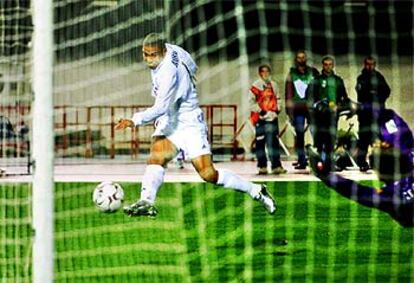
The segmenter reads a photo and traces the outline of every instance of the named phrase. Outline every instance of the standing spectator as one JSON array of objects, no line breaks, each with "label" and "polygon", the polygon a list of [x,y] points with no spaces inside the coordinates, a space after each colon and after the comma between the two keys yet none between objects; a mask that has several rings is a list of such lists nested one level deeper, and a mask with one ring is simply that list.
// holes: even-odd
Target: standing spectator
[{"label": "standing spectator", "polygon": [[314,129],[314,144],[319,154],[321,154],[328,161],[327,165],[329,169],[333,169],[333,155],[337,136],[338,110],[338,106],[340,107],[349,101],[349,99],[342,78],[335,74],[334,69],[335,64],[333,56],[325,56],[322,60],[322,69],[321,74],[312,81],[307,90],[308,102],[312,106],[311,116]]},{"label": "standing spectator", "polygon": [[304,147],[305,120],[309,123],[309,116],[307,104],[306,90],[307,90],[309,84],[319,73],[316,69],[307,65],[307,56],[304,50],[300,50],[296,52],[294,63],[295,63],[295,66],[291,68],[287,76],[285,86],[286,112],[292,125],[293,125],[296,134],[295,139],[295,147],[298,158],[295,169],[306,169],[307,164]]},{"label": "standing spectator", "polygon": [[361,172],[365,172],[370,168],[367,160],[367,154],[368,146],[371,144],[378,134],[378,128],[377,117],[375,117],[374,113],[378,113],[378,110],[385,108],[385,103],[390,94],[390,89],[383,75],[376,70],[376,61],[373,57],[369,56],[364,59],[364,66],[360,74],[357,79],[356,89],[357,93],[357,99],[360,104],[360,109],[358,113],[359,129],[358,152],[357,163]]},{"label": "standing spectator", "polygon": [[267,165],[266,147],[271,163],[272,174],[283,174],[287,172],[281,165],[280,156],[280,146],[278,138],[279,133],[278,120],[278,114],[280,111],[280,98],[278,95],[278,89],[276,84],[271,78],[271,69],[269,65],[263,64],[258,67],[258,73],[260,78],[253,83],[249,92],[250,98],[249,98],[251,114],[250,118],[252,123],[255,127],[256,135],[256,155],[258,162],[259,174],[268,174]]}]

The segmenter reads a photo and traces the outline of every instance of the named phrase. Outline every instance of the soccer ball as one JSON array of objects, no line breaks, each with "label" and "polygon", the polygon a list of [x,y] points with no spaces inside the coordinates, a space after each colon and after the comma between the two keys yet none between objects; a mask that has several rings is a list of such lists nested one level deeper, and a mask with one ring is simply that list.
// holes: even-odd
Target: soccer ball
[{"label": "soccer ball", "polygon": [[93,201],[96,206],[100,211],[105,212],[111,212],[115,211],[121,207],[124,197],[124,193],[122,188],[119,184],[114,182],[107,181],[101,183],[94,189],[93,196]]}]

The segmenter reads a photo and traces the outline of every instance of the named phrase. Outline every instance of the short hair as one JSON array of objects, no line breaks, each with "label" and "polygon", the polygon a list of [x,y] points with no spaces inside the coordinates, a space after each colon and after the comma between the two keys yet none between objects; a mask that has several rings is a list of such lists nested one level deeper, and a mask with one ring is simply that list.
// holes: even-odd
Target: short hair
[{"label": "short hair", "polygon": [[307,54],[305,50],[303,49],[298,49],[295,53],[295,57],[296,59],[297,55],[303,53],[301,54],[305,54],[306,57],[307,55]]},{"label": "short hair", "polygon": [[333,62],[333,64],[335,64],[335,60],[333,56],[329,55],[325,55],[322,59],[321,61],[322,65],[325,61],[329,60]]},{"label": "short hair", "polygon": [[270,66],[271,65],[265,64],[261,64],[258,68],[258,72],[261,72],[263,68],[266,68],[270,71],[268,72],[272,72],[272,70]]},{"label": "short hair", "polygon": [[376,59],[372,56],[367,56],[364,58],[364,62],[365,64],[368,60],[373,61],[375,62],[373,63],[376,63]]},{"label": "short hair", "polygon": [[152,46],[157,47],[161,49],[165,48],[166,41],[163,35],[159,33],[150,33],[146,35],[143,41],[143,46]]}]

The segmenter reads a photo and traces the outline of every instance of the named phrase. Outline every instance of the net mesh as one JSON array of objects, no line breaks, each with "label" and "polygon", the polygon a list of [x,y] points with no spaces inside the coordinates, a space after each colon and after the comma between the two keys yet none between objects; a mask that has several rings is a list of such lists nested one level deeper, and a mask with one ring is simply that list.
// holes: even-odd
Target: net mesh
[{"label": "net mesh", "polygon": [[[121,133],[112,131],[116,121],[152,104],[150,74],[142,62],[139,45],[148,32],[161,32],[191,53],[200,67],[198,78],[199,97],[207,118],[213,151],[228,160],[240,151],[249,154],[254,133],[246,122],[249,114],[247,90],[257,76],[257,66],[261,63],[270,63],[282,97],[284,82],[297,49],[306,49],[311,64],[320,69],[320,60],[325,53],[335,55],[337,74],[343,78],[349,97],[356,99],[355,84],[365,55],[374,55],[392,90],[387,106],[395,110],[414,128],[411,102],[413,95],[413,3],[409,1],[245,1],[95,0],[54,1],[55,62],[54,67],[55,142],[56,165],[102,162],[139,162],[145,159],[153,127],[149,126]],[[279,202],[280,210],[274,218],[267,216],[250,199],[200,184],[164,184],[158,203],[163,213],[156,220],[124,218],[122,214],[99,214],[91,205],[90,194],[96,184],[82,183],[60,184],[56,186],[55,241],[56,245],[55,276],[57,282],[137,281],[142,282],[319,282],[323,281],[362,282],[414,282],[414,231],[401,228],[384,213],[363,207],[339,196],[317,182],[268,183]],[[9,174],[25,174],[30,172],[31,114],[31,44],[32,30],[30,1],[8,0],[0,2],[0,93],[1,137],[0,166]],[[1,282],[27,282],[31,280],[31,189],[28,185],[3,183],[0,187],[0,276]],[[293,135],[288,130],[281,140],[292,155],[294,144]],[[128,202],[135,200],[137,184],[124,184]],[[345,130],[357,122],[355,117],[350,120],[339,120],[339,128]],[[283,110],[278,120],[281,127],[287,123]]]},{"label": "net mesh", "polygon": [[29,131],[30,125],[30,102],[32,98],[30,84],[30,57],[28,44],[31,38],[32,31],[31,18],[28,1],[3,1],[0,5],[0,24],[1,28],[0,37],[0,139],[0,167],[11,167],[13,172],[24,173],[27,169],[27,165],[30,153]]}]

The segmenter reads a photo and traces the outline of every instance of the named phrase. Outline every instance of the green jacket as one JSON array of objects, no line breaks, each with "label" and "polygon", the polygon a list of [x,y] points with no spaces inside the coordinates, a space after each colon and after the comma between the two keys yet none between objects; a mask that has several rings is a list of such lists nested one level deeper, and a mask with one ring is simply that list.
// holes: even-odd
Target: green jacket
[{"label": "green jacket", "polygon": [[322,73],[313,80],[309,86],[307,90],[308,104],[311,108],[315,103],[325,99],[330,105],[335,106],[341,105],[345,103],[349,100],[345,87],[344,83],[342,78],[338,76],[334,73],[327,75]]},{"label": "green jacket", "polygon": [[298,67],[292,67],[290,70],[285,82],[285,96],[286,104],[285,102],[286,110],[287,114],[291,117],[295,114],[307,114],[307,100],[306,91],[308,86],[319,73],[315,68],[307,66],[304,73],[299,72]]}]

